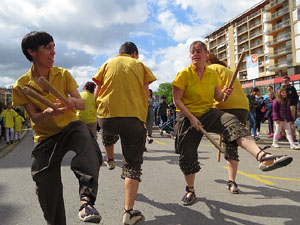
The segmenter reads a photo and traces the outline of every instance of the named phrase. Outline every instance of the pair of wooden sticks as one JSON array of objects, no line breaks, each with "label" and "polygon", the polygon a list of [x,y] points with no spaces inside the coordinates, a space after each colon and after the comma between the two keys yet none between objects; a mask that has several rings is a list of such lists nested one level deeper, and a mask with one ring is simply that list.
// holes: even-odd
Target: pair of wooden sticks
[{"label": "pair of wooden sticks", "polygon": [[[58,106],[57,106],[41,95],[39,94],[34,90],[29,87],[25,86],[22,90],[23,93],[30,96],[35,99],[47,106],[54,109],[58,108]],[[44,77],[40,77],[38,80],[39,85],[40,84],[57,98],[66,104],[67,100],[51,83],[45,78]]]}]

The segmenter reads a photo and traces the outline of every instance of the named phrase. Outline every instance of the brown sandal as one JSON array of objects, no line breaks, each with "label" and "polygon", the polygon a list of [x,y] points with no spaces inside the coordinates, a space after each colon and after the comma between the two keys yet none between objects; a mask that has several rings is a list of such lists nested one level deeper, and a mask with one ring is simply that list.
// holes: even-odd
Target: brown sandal
[{"label": "brown sandal", "polygon": [[[280,167],[286,166],[292,162],[293,158],[286,155],[274,155],[266,156],[266,155],[271,153],[265,152],[263,151],[271,146],[266,146],[263,148],[258,152],[256,157],[257,161],[259,161],[259,167],[262,171],[271,171],[275,169],[282,168]],[[263,163],[266,161],[269,161],[272,160],[273,160],[273,162],[267,165]],[[263,154],[260,159],[261,160],[258,160],[258,157],[261,152],[263,152]]]}]

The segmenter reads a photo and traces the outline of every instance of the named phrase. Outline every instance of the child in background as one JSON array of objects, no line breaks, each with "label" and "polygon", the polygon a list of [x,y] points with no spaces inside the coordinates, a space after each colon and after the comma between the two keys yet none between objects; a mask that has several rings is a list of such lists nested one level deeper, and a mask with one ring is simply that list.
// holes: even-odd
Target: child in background
[{"label": "child in background", "polygon": [[19,110],[17,110],[18,115],[15,118],[14,131],[15,137],[15,141],[20,140],[21,138],[21,134],[22,126],[25,121],[23,117],[21,115],[21,111]]},{"label": "child in background", "polygon": [[287,93],[285,88],[280,88],[276,93],[276,98],[273,102],[273,119],[275,122],[275,133],[273,137],[273,142],[272,146],[276,148],[279,148],[278,141],[278,136],[283,128],[287,134],[287,138],[290,144],[290,148],[293,149],[300,149],[299,147],[295,145],[293,139],[291,131],[290,123],[293,123],[294,121],[289,105],[289,102],[287,98]]},{"label": "child in background", "polygon": [[298,111],[297,115],[298,117],[295,122],[295,126],[299,134],[298,145],[299,148],[300,146],[300,111]]},{"label": "child in background", "polygon": [[15,118],[18,114],[16,113],[14,109],[12,109],[12,103],[10,100],[7,104],[7,109],[2,112],[1,117],[3,117],[3,121],[5,129],[6,141],[6,142],[8,145],[13,143],[14,137],[14,127],[13,129],[15,122]]}]

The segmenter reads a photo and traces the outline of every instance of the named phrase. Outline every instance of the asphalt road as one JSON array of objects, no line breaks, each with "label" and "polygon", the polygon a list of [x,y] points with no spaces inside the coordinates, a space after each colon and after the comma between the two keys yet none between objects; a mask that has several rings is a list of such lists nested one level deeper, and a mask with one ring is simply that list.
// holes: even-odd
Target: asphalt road
[{"label": "asphalt road", "polygon": [[[197,199],[194,205],[186,207],[181,205],[180,201],[185,192],[185,182],[178,165],[178,156],[174,152],[174,140],[165,135],[161,137],[158,131],[155,131],[153,144],[147,146],[148,151],[144,153],[143,173],[142,180],[136,202],[135,208],[143,212],[145,219],[137,224],[160,225],[221,225],[237,224],[300,225],[300,150],[289,150],[287,142],[279,143],[284,147],[279,149],[269,149],[274,154],[286,154],[294,157],[293,161],[289,166],[270,172],[261,172],[255,159],[243,150],[240,150],[240,162],[237,180],[241,194],[235,195],[231,194],[225,187],[227,176],[226,163],[222,157],[220,163],[216,162],[217,156],[217,150],[206,139],[202,141],[198,151],[202,169],[197,175],[195,184]],[[29,131],[21,142],[15,146],[13,150],[0,159],[0,225],[35,225],[46,224],[35,193],[35,186],[30,173],[30,156],[33,145],[32,135]],[[116,169],[111,171],[102,166],[100,172],[98,198],[95,205],[103,218],[100,224],[109,225],[115,225],[122,224],[123,203],[124,193],[123,181],[120,177],[121,171],[121,155],[120,142],[118,142],[115,149]],[[78,183],[69,166],[73,153],[67,153],[62,165],[62,175],[64,187],[64,195],[67,221],[68,225],[85,224],[78,219],[79,202],[78,191]],[[265,135],[257,142],[262,146],[271,142]],[[103,153],[104,149],[99,138],[100,147]]]}]

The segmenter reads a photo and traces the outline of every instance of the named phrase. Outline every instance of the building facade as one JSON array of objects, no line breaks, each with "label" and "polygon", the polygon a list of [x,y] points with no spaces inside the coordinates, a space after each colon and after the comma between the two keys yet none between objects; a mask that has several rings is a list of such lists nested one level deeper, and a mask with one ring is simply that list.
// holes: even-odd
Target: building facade
[{"label": "building facade", "polygon": [[[300,0],[265,0],[257,4],[210,33],[206,37],[209,49],[212,53],[216,54],[219,59],[225,61],[230,68],[234,70],[243,50],[246,53],[239,71],[239,77],[242,83],[245,88],[262,83],[266,86],[270,84],[275,84],[281,80],[280,78],[285,75],[292,76],[300,73]],[[247,68],[247,57],[256,53],[258,61],[258,78],[253,81],[248,79]],[[295,77],[291,77],[293,82],[297,83]]]}]

